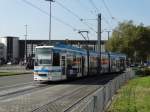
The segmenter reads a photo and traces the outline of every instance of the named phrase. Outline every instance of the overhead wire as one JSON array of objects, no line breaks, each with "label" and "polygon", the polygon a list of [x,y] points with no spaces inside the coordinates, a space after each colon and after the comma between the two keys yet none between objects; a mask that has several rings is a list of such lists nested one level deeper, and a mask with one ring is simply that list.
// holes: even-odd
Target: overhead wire
[{"label": "overhead wire", "polygon": [[86,21],[83,21],[83,18],[82,18],[75,13],[71,10],[61,3],[57,1],[55,1],[55,2],[67,11],[75,17],[81,22],[88,27],[88,28],[96,33],[97,33],[94,28],[89,25]]},{"label": "overhead wire", "polygon": [[[75,1],[83,7],[81,8],[85,8],[84,9],[87,13],[87,10],[94,16],[97,16],[97,14],[95,15],[95,11],[91,10],[91,9],[81,2],[81,0],[79,0]],[[86,21],[90,21],[88,20],[93,21],[98,20],[96,18],[94,19],[82,19],[83,23],[84,21],[86,25],[87,23],[89,26],[89,27],[94,25],[88,22],[88,24]],[[94,30],[94,31],[97,35],[97,31]],[[93,28],[89,28],[92,29],[93,31]],[[94,3],[93,2],[93,4],[94,4]],[[98,11],[98,8],[97,9]]]},{"label": "overhead wire", "polygon": [[[71,10],[65,6],[61,3],[57,1],[54,2],[58,2],[56,3],[59,4],[59,5],[70,13],[85,25],[91,30],[95,32],[96,33],[98,32],[85,21],[83,20],[85,19],[83,19]],[[32,3],[27,0],[22,0],[23,2],[38,10],[43,13],[47,15],[48,17],[49,15],[49,13],[39,7]],[[73,31],[78,31],[80,30],[76,28],[72,25],[56,17],[52,15],[52,18],[61,23],[65,25],[66,26],[70,27]],[[95,8],[97,11],[97,13],[99,9],[97,8],[93,0],[89,0],[93,7],[95,7]],[[108,26],[111,26],[105,17],[103,16],[102,18]]]},{"label": "overhead wire", "polygon": [[112,20],[113,20],[118,23],[120,21],[115,17],[114,17],[110,10],[110,9],[105,1],[106,0],[103,0],[104,7],[105,7],[108,13]]},{"label": "overhead wire", "polygon": [[112,28],[112,26],[107,19],[103,16],[102,15],[102,20],[104,20],[104,21],[108,26]]},{"label": "overhead wire", "polygon": [[[96,11],[97,13],[97,15],[100,11],[97,7],[93,0],[89,0],[89,2]],[[111,27],[110,23],[108,21],[104,16],[102,13],[102,21],[103,19],[105,23],[110,27]]]},{"label": "overhead wire", "polygon": [[98,15],[99,11],[99,10],[95,4],[93,0],[89,0],[89,1],[97,13]]},{"label": "overhead wire", "polygon": [[91,9],[80,1],[82,0],[76,0],[76,2],[82,6],[82,9],[83,7],[86,12],[87,10],[88,9],[91,14],[95,16],[94,12],[91,10],[89,10]]},{"label": "overhead wire", "polygon": [[103,3],[105,8],[106,8],[107,11],[111,18],[113,19],[113,15],[112,14],[105,1],[106,0],[102,0]]},{"label": "overhead wire", "polygon": [[111,20],[113,20],[118,23],[120,21],[115,18],[117,17],[114,17],[109,8],[106,2],[104,1],[106,0],[102,0],[103,3],[105,8],[106,9],[108,13],[111,18]]},{"label": "overhead wire", "polygon": [[[23,2],[38,10],[43,13],[47,15],[48,17],[49,15],[50,14],[39,7],[30,2],[26,0],[22,0]],[[68,23],[67,23],[60,19],[52,15],[52,18],[61,23],[65,25],[66,26],[70,27],[70,28],[74,30],[72,31],[80,31],[78,29]]]},{"label": "overhead wire", "polygon": [[106,10],[107,10],[109,17],[110,15],[111,20],[117,22],[118,23],[119,22],[112,14],[106,2],[104,1],[106,0],[102,0],[102,4],[103,3]]},{"label": "overhead wire", "polygon": [[[107,25],[111,27],[112,27],[108,20],[105,18],[103,14],[102,13],[102,18]],[[99,10],[95,4],[93,0],[89,0],[89,1],[93,7],[97,10],[98,13],[99,11]],[[106,4],[105,3],[105,5],[106,5]],[[111,13],[110,12],[110,14],[111,14]]]}]

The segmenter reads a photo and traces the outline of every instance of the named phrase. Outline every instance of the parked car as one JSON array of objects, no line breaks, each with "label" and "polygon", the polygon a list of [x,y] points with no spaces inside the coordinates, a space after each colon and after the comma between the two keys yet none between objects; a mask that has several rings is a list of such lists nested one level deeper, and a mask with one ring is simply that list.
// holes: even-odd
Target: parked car
[{"label": "parked car", "polygon": [[13,63],[11,62],[7,62],[7,65],[11,65]]}]

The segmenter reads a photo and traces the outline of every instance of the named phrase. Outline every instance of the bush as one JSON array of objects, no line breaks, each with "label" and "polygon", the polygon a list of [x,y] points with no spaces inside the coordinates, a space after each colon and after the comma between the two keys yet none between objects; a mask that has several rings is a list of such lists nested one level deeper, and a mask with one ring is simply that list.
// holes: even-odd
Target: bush
[{"label": "bush", "polygon": [[143,68],[143,75],[145,76],[149,76],[150,74],[150,68],[146,67],[147,68]]},{"label": "bush", "polygon": [[136,74],[136,75],[143,76],[150,76],[150,68],[146,67],[144,68],[138,68],[134,69]]},{"label": "bush", "polygon": [[143,75],[143,70],[139,69],[135,70],[136,75]]}]

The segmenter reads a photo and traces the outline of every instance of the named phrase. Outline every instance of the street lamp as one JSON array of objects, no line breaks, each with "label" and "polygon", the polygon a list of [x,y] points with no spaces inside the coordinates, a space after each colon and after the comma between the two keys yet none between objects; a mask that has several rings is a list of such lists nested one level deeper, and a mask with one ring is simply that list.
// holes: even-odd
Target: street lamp
[{"label": "street lamp", "polygon": [[54,0],[46,0],[44,1],[49,1],[50,3],[50,12],[49,21],[50,19],[49,24],[49,42],[51,45],[51,2],[54,2]]}]

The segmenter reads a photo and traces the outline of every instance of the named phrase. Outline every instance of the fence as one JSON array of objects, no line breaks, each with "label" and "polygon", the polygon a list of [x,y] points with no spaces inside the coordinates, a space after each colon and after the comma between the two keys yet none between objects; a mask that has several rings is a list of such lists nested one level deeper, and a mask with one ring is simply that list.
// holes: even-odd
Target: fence
[{"label": "fence", "polygon": [[120,75],[106,84],[101,88],[91,95],[76,105],[74,106],[70,112],[103,112],[107,109],[110,104],[112,100],[112,98],[119,88],[128,80],[132,79],[135,75],[134,71],[126,71],[128,72],[121,74],[123,75]]}]

